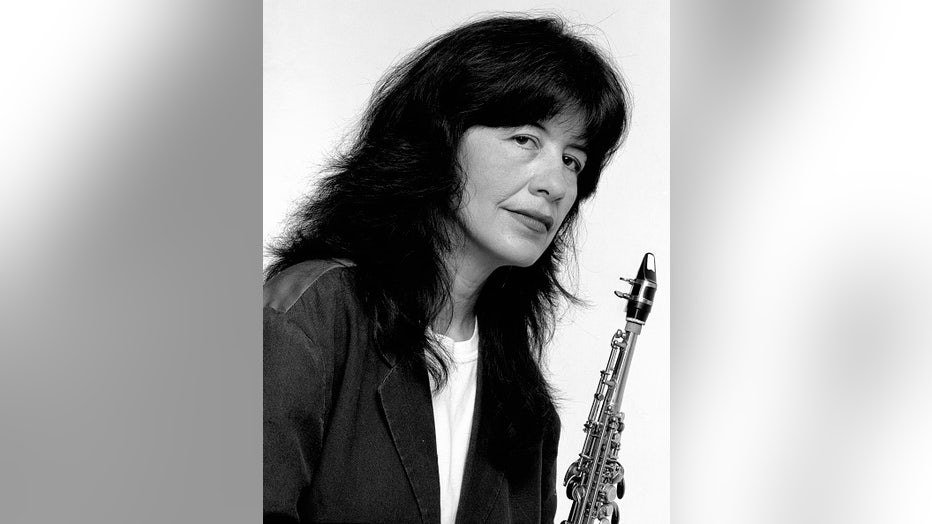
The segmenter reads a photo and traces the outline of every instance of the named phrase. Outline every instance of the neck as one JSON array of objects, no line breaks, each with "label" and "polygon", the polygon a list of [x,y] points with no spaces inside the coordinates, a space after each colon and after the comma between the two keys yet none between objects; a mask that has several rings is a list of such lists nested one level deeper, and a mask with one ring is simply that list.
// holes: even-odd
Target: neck
[{"label": "neck", "polygon": [[450,298],[444,304],[434,323],[433,328],[435,332],[444,334],[456,341],[468,340],[472,336],[475,325],[475,306],[483,281],[477,281],[465,275],[458,274],[453,275]]},{"label": "neck", "polygon": [[448,301],[444,303],[432,326],[435,332],[443,334],[457,341],[467,340],[472,336],[475,325],[475,305],[483,285],[497,266],[489,264],[483,264],[475,257],[468,256],[464,249],[448,258],[447,269],[451,284],[451,294]]}]

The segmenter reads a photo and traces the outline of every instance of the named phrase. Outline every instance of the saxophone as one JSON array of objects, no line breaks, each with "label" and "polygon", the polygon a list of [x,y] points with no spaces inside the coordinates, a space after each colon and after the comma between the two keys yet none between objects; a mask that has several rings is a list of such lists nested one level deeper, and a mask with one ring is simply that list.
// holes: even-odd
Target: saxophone
[{"label": "saxophone", "polygon": [[624,413],[619,410],[636,341],[651,310],[656,287],[655,262],[653,253],[645,253],[636,278],[632,279],[621,278],[632,286],[629,294],[615,291],[615,295],[628,301],[625,328],[617,330],[612,339],[610,355],[606,368],[602,371],[588,419],[584,426],[586,437],[580,456],[569,468],[564,479],[567,496],[573,501],[568,518],[562,524],[618,523],[618,509],[615,499],[624,495],[624,469],[618,461],[621,433],[624,428]]}]

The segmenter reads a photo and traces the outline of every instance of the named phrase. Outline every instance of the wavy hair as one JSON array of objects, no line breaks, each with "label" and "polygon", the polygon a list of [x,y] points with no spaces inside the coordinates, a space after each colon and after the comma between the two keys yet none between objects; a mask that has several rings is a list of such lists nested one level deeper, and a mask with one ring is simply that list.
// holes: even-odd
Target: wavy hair
[{"label": "wavy hair", "polygon": [[387,73],[377,85],[349,148],[332,162],[313,194],[300,204],[284,233],[269,249],[272,260],[266,271],[267,279],[293,264],[316,258],[346,258],[355,261],[353,289],[371,321],[371,336],[378,347],[425,369],[440,388],[447,378],[447,358],[429,341],[426,330],[450,294],[445,261],[455,242],[451,233],[462,198],[463,176],[456,159],[462,135],[472,126],[517,126],[542,122],[569,110],[582,115],[588,160],[578,179],[578,197],[551,244],[534,264],[528,267],[502,267],[493,272],[481,290],[476,306],[480,332],[483,402],[503,464],[557,422],[550,389],[539,367],[543,349],[552,334],[556,310],[561,301],[579,302],[558,279],[558,270],[571,252],[580,203],[594,194],[602,170],[626,134],[630,112],[627,92],[619,72],[599,50],[556,17],[509,15],[476,20],[431,40]]}]

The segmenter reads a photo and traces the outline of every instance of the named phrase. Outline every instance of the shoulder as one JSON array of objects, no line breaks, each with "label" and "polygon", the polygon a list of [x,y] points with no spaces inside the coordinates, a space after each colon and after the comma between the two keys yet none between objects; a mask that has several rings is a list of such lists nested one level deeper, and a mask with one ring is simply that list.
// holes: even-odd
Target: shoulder
[{"label": "shoulder", "polygon": [[268,308],[281,313],[285,313],[292,309],[305,295],[312,293],[321,299],[326,300],[335,296],[345,296],[350,290],[348,278],[348,273],[355,265],[346,259],[329,259],[327,260],[310,260],[288,267],[267,281],[263,286],[263,302],[264,308]]},{"label": "shoulder", "polygon": [[366,323],[351,284],[351,273],[356,267],[347,260],[310,260],[289,267],[269,279],[263,287],[263,336],[265,379],[273,390],[279,384],[292,384],[300,374],[319,377],[326,383],[342,366],[350,349],[354,347],[364,347]]}]

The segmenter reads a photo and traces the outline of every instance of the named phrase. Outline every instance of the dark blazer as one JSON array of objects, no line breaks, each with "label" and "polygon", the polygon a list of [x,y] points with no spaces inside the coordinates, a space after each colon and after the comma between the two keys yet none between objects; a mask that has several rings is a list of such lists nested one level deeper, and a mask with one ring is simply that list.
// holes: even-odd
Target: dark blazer
[{"label": "dark blazer", "polygon": [[[264,290],[264,522],[402,522],[440,523],[439,480],[430,389],[427,374],[371,347],[365,316],[348,283],[354,268],[341,261],[309,261],[288,268],[266,283]],[[480,379],[471,437],[456,523],[552,522],[556,508],[555,467],[559,426],[558,422],[518,468],[510,468],[507,475],[489,463],[483,406],[489,405]]]}]

